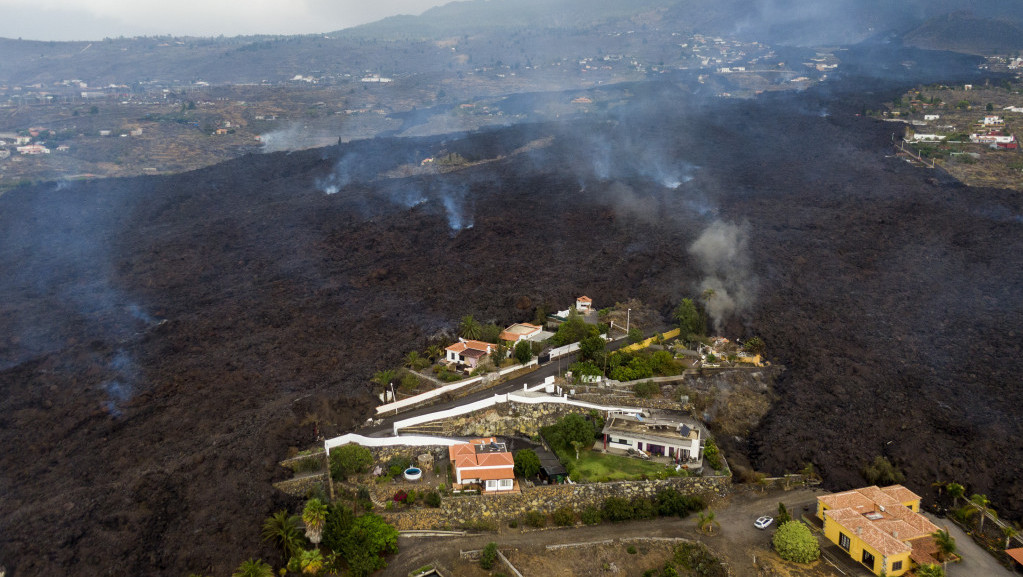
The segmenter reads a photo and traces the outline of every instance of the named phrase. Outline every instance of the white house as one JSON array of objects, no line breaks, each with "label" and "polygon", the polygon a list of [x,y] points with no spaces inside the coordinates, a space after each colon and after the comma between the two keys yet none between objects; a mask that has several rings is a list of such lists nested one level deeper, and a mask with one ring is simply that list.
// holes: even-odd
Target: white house
[{"label": "white house", "polygon": [[494,437],[481,439],[474,439],[469,442],[449,446],[449,458],[453,465],[456,483],[460,485],[478,484],[486,492],[502,492],[514,490],[514,460],[512,454],[508,452],[504,443],[498,443]]},{"label": "white house", "polygon": [[984,117],[982,124],[986,126],[992,126],[1001,125],[1005,123],[999,116],[993,115],[989,115]]},{"label": "white house", "polygon": [[699,426],[695,420],[683,418],[678,419],[645,417],[636,415],[612,414],[608,418],[602,431],[604,438],[604,448],[621,450],[636,449],[650,454],[673,458],[681,463],[695,464],[702,460],[701,435]]},{"label": "white house", "polygon": [[927,121],[936,120],[940,119],[940,115],[936,114],[925,114],[924,116],[924,120]]},{"label": "white house", "polygon": [[32,145],[18,146],[17,148],[17,152],[24,155],[31,155],[50,154],[50,149],[43,146],[39,144],[30,144]]},{"label": "white house", "polygon": [[517,342],[520,340],[529,341],[536,339],[542,334],[542,327],[528,323],[515,323],[502,331],[499,337],[500,341]]},{"label": "white house", "polygon": [[589,312],[592,308],[592,299],[586,296],[581,296],[576,299],[576,309],[581,312]]},{"label": "white house", "polygon": [[1012,135],[1004,135],[1003,133],[996,131],[992,131],[985,134],[972,134],[970,137],[970,141],[975,143],[996,144],[1007,144],[1015,141],[1015,137]]},{"label": "white house", "polygon": [[447,362],[455,364],[462,364],[474,368],[478,366],[484,357],[488,355],[496,349],[497,345],[480,341],[463,339],[459,338],[459,342],[449,346],[445,350],[445,358]]},{"label": "white house", "polygon": [[946,137],[946,135],[915,133],[913,136],[913,140],[919,142],[936,142],[944,140]]}]

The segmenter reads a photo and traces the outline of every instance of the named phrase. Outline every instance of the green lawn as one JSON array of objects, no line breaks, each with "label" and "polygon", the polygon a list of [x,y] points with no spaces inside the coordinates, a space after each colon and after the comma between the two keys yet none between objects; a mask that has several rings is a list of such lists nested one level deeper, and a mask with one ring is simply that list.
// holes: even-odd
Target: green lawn
[{"label": "green lawn", "polygon": [[593,451],[582,451],[577,461],[574,454],[558,456],[566,459],[569,466],[574,466],[572,480],[579,482],[600,482],[624,480],[640,480],[645,473],[650,479],[666,473],[675,474],[674,469],[669,469],[663,464],[651,462]]}]

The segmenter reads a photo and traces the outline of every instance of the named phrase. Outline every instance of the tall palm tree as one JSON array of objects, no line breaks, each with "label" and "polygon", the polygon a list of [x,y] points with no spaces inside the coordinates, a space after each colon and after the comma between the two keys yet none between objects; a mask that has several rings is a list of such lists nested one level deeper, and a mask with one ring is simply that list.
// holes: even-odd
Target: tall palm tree
[{"label": "tall palm tree", "polygon": [[482,331],[482,327],[479,322],[474,319],[472,315],[466,315],[461,320],[459,327],[459,333],[463,338],[472,340],[479,339]]},{"label": "tall palm tree", "polygon": [[243,562],[236,571],[232,573],[232,577],[273,577],[274,573],[272,567],[261,560],[255,559],[250,559]]},{"label": "tall palm tree", "polygon": [[950,557],[956,554],[957,550],[955,540],[949,533],[947,529],[940,529],[932,534],[939,553],[940,559],[943,563],[943,568],[947,567],[947,562]]},{"label": "tall palm tree", "polygon": [[327,505],[317,498],[312,498],[307,501],[302,514],[302,520],[306,526],[305,533],[307,538],[316,546],[320,543],[328,509]]},{"label": "tall palm tree", "polygon": [[936,564],[926,564],[928,565],[923,565],[917,568],[915,573],[917,577],[945,577],[945,572],[942,567]]},{"label": "tall palm tree", "polygon": [[273,541],[282,548],[285,558],[289,558],[302,548],[302,537],[298,527],[299,523],[299,516],[289,515],[287,511],[281,510],[265,520],[263,524],[262,533],[263,539]]},{"label": "tall palm tree", "polygon": [[444,347],[437,344],[433,344],[426,347],[425,354],[431,361],[435,361],[439,358],[444,354]]},{"label": "tall palm tree", "polygon": [[708,533],[713,533],[714,525],[721,526],[716,520],[716,514],[711,510],[709,509],[704,512],[699,513],[698,524],[699,529]]},{"label": "tall palm tree", "polygon": [[965,495],[965,490],[964,486],[958,483],[954,482],[950,482],[944,487],[949,497],[953,498],[953,506],[958,506],[958,499]]},{"label": "tall palm tree", "polygon": [[970,502],[975,507],[974,512],[981,514],[978,531],[983,532],[984,521],[988,514],[996,515],[995,511],[990,506],[990,501],[984,494],[973,494],[970,498]]},{"label": "tall palm tree", "polygon": [[1011,539],[1015,537],[1019,534],[1019,530],[1015,527],[1010,525],[1005,525],[1007,526],[1002,527],[1002,531],[1005,538],[1005,543],[1004,550],[1009,548]]},{"label": "tall palm tree", "polygon": [[405,366],[410,368],[414,370],[418,368],[418,365],[422,362],[422,358],[417,351],[411,351],[406,355],[405,360]]}]

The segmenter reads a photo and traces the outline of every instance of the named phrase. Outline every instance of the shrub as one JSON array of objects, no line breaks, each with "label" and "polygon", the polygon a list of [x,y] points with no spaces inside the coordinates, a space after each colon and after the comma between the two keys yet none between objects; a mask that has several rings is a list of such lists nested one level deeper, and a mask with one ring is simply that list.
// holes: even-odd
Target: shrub
[{"label": "shrub", "polygon": [[635,385],[633,389],[637,397],[644,398],[651,398],[655,396],[659,396],[661,392],[660,385],[650,381],[645,381]]},{"label": "shrub", "polygon": [[720,452],[714,440],[709,438],[706,442],[704,449],[704,458],[708,465],[710,465],[713,470],[720,470],[723,466],[720,455]]},{"label": "shrub", "polygon": [[651,500],[643,496],[636,496],[631,499],[630,504],[632,508],[632,519],[651,519],[657,516],[657,508]]},{"label": "shrub", "polygon": [[576,520],[576,515],[572,508],[567,505],[556,510],[552,515],[554,523],[559,526],[571,526],[575,524]]},{"label": "shrub", "polygon": [[349,475],[365,473],[373,462],[372,454],[367,448],[353,444],[347,444],[333,450],[330,454],[330,470],[331,478],[337,481],[344,481]]},{"label": "shrub", "polygon": [[863,473],[869,483],[879,485],[885,485],[900,484],[905,481],[905,475],[894,465],[886,458],[882,456],[877,456],[872,463],[865,467]]},{"label": "shrub", "polygon": [[613,522],[619,522],[633,519],[633,510],[632,505],[627,499],[620,497],[608,497],[603,501],[601,515],[603,519]]},{"label": "shrub", "polygon": [[695,574],[704,577],[727,577],[729,573],[722,563],[710,553],[704,545],[696,543],[682,543],[675,547],[673,558],[674,563],[688,570],[694,570]]},{"label": "shrub", "polygon": [[800,563],[809,563],[819,558],[820,554],[819,543],[806,525],[798,521],[789,521],[780,526],[772,539],[772,543],[775,549],[783,559]]},{"label": "shrub", "polygon": [[531,449],[523,449],[514,455],[514,470],[517,475],[528,479],[536,475],[541,470],[541,464],[536,452]]},{"label": "shrub", "polygon": [[541,528],[545,526],[547,520],[545,515],[535,510],[530,510],[525,515],[524,521],[526,525],[536,528]]},{"label": "shrub", "polygon": [[637,554],[637,550],[635,546],[630,545],[626,550],[628,554],[632,555]]},{"label": "shrub", "polygon": [[587,506],[582,512],[580,516],[582,522],[588,525],[595,525],[600,523],[601,519],[601,514],[600,510],[593,506]]},{"label": "shrub", "polygon": [[308,473],[320,471],[323,463],[323,460],[318,456],[313,456],[290,462],[289,466],[294,472],[299,474],[304,473]]},{"label": "shrub", "polygon": [[510,528],[514,529],[518,527],[518,521],[514,519],[511,519],[508,524],[509,528]]},{"label": "shrub", "polygon": [[409,496],[404,490],[398,490],[394,495],[392,499],[394,502],[401,503],[407,503]]},{"label": "shrub", "polygon": [[435,491],[431,491],[426,493],[423,499],[424,503],[428,506],[434,508],[440,507],[441,503],[441,497],[439,493]]},{"label": "shrub", "polygon": [[667,488],[656,494],[656,504],[658,514],[662,516],[674,516],[685,517],[693,512],[703,510],[705,506],[704,500],[699,496],[684,495],[673,488]]},{"label": "shrub", "polygon": [[484,547],[479,561],[481,568],[488,570],[492,569],[497,559],[497,546],[495,542],[490,542]]}]

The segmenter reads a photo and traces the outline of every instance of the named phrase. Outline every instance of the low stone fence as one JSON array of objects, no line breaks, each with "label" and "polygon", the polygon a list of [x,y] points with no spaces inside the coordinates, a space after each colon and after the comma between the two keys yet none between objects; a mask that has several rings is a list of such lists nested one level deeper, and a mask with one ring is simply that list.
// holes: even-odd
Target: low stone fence
[{"label": "low stone fence", "polygon": [[[521,493],[509,494],[458,496],[444,496],[440,508],[416,508],[398,511],[384,511],[383,515],[400,530],[470,527],[488,523],[501,524],[520,519],[528,512],[535,511],[548,515],[563,507],[568,507],[579,513],[589,506],[598,507],[609,497],[643,497],[652,498],[663,489],[673,488],[685,494],[714,495],[724,496],[731,488],[731,479],[728,475],[711,477],[678,477],[661,480],[576,484],[546,485],[523,488]],[[389,500],[398,485],[370,487],[371,492]],[[432,488],[427,485],[421,485],[420,490]]]}]

